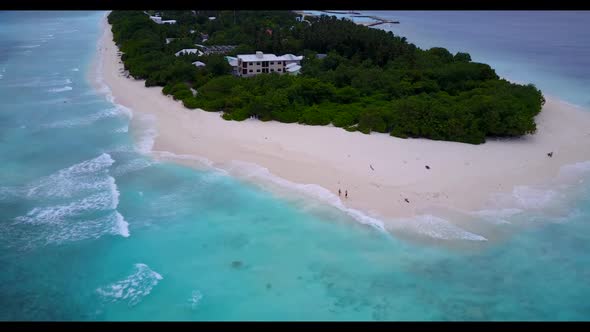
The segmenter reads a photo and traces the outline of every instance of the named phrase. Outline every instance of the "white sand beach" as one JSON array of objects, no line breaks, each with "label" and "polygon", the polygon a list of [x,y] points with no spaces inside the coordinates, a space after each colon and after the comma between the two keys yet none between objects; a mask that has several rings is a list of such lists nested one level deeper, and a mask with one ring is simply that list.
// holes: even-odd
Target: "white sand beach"
[{"label": "white sand beach", "polygon": [[[352,133],[336,127],[299,125],[251,120],[240,122],[222,120],[220,113],[185,109],[181,103],[163,95],[160,87],[145,88],[143,80],[134,80],[123,76],[120,71],[122,67],[109,25],[105,23],[104,32],[99,49],[104,82],[109,86],[116,102],[133,110],[134,114],[149,114],[155,117],[157,133],[153,148],[154,157],[163,156],[156,151],[165,151],[178,155],[189,155],[208,159],[213,166],[256,181],[265,178],[264,173],[252,173],[252,168],[244,168],[244,163],[257,164],[272,174],[293,183],[302,184],[333,201],[342,190],[341,201],[345,206],[378,218],[386,224],[395,222],[396,218],[405,218],[426,213],[432,208],[440,206],[469,211],[484,209],[493,193],[512,193],[515,187],[545,184],[554,181],[563,165],[590,160],[590,113],[550,97],[537,120],[538,130],[536,134],[513,140],[489,140],[486,144],[476,145],[420,139],[402,139],[376,133],[368,135],[356,132]],[[316,186],[322,187],[336,196],[328,195]],[[348,198],[344,198],[344,191],[348,190]]]}]

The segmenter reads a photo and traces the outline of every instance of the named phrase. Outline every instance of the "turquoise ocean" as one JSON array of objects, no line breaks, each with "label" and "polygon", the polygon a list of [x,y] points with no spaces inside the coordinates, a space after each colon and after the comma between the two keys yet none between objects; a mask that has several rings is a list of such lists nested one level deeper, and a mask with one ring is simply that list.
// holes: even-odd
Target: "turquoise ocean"
[{"label": "turquoise ocean", "polygon": [[[410,226],[384,232],[360,222],[362,218],[300,196],[268,190],[215,169],[201,170],[153,159],[148,154],[154,134],[153,129],[130,130],[130,119],[138,114],[113,103],[107,87],[98,88],[89,79],[105,12],[0,12],[0,320],[466,320],[588,320],[590,316],[590,188],[588,184],[590,162],[563,167],[562,176],[576,178],[570,184],[548,188],[515,188],[518,206],[510,209],[480,211],[469,230],[432,215],[405,222]],[[501,75],[520,81],[536,83],[545,93],[588,108],[590,73],[590,13],[463,13],[379,12],[403,23],[390,28],[423,48],[438,45],[471,53],[474,60],[491,63]]]}]

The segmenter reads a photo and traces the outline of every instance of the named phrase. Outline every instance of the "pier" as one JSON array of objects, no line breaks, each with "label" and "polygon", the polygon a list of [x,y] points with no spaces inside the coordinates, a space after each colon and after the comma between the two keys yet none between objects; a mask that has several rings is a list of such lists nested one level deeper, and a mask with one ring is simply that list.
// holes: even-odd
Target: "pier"
[{"label": "pier", "polygon": [[360,15],[360,13],[352,11],[332,11],[322,10],[321,12],[333,14],[349,14]]},{"label": "pier", "polygon": [[359,18],[369,18],[377,22],[369,23],[362,23],[362,25],[369,27],[375,26],[377,25],[390,23],[391,24],[397,24],[401,23],[399,21],[387,20],[384,19],[376,16],[362,15],[353,15],[350,17]]}]

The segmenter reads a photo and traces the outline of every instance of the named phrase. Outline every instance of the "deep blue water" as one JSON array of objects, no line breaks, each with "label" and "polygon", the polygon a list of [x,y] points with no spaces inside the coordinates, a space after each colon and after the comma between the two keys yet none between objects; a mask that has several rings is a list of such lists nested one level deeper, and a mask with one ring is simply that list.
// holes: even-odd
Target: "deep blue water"
[{"label": "deep blue water", "polygon": [[[590,273],[590,194],[585,184],[567,188],[568,199],[554,200],[560,213],[552,216],[529,212],[506,215],[500,210],[474,222],[473,229],[461,229],[449,220],[422,217],[412,221],[409,229],[384,233],[360,223],[333,207],[313,204],[304,198],[269,191],[214,170],[199,170],[156,160],[142,153],[149,144],[150,130],[129,131],[130,111],[109,102],[108,90],[97,90],[88,79],[100,31],[99,22],[104,12],[0,12],[0,267],[0,320],[585,320],[589,319]],[[544,77],[554,77],[565,84],[588,79],[586,62],[564,61],[555,65],[555,72],[513,78],[534,81],[543,89]],[[468,50],[477,61],[488,45],[507,59],[515,57],[513,49],[482,32],[480,43],[463,38],[457,48]],[[571,33],[561,33],[561,53],[582,60],[588,48],[573,48],[581,26],[574,26]],[[435,31],[452,31],[454,20],[439,18],[439,23],[425,16]],[[519,192],[532,200],[541,199],[547,190],[531,188]],[[546,21],[545,30],[564,29],[565,23]],[[418,12],[399,19],[405,24],[421,20]],[[585,173],[588,164],[580,164],[567,172]],[[517,62],[513,72],[529,73]],[[440,38],[452,50],[456,41]],[[540,61],[536,52],[523,57]],[[494,13],[500,23],[503,14]],[[526,30],[517,30],[526,39]]]}]

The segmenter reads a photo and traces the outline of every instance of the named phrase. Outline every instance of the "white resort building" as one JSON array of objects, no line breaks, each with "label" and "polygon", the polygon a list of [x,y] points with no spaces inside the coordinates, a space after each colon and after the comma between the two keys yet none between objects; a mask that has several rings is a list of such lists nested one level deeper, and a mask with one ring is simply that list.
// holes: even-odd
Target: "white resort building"
[{"label": "white resort building", "polygon": [[237,62],[234,58],[226,57],[227,61],[234,69],[234,73],[243,77],[249,77],[264,73],[273,73],[283,74],[285,73],[295,75],[299,74],[301,67],[300,63],[304,56],[297,56],[290,54],[279,56],[272,54],[265,54],[259,51],[254,54],[237,55]]}]

